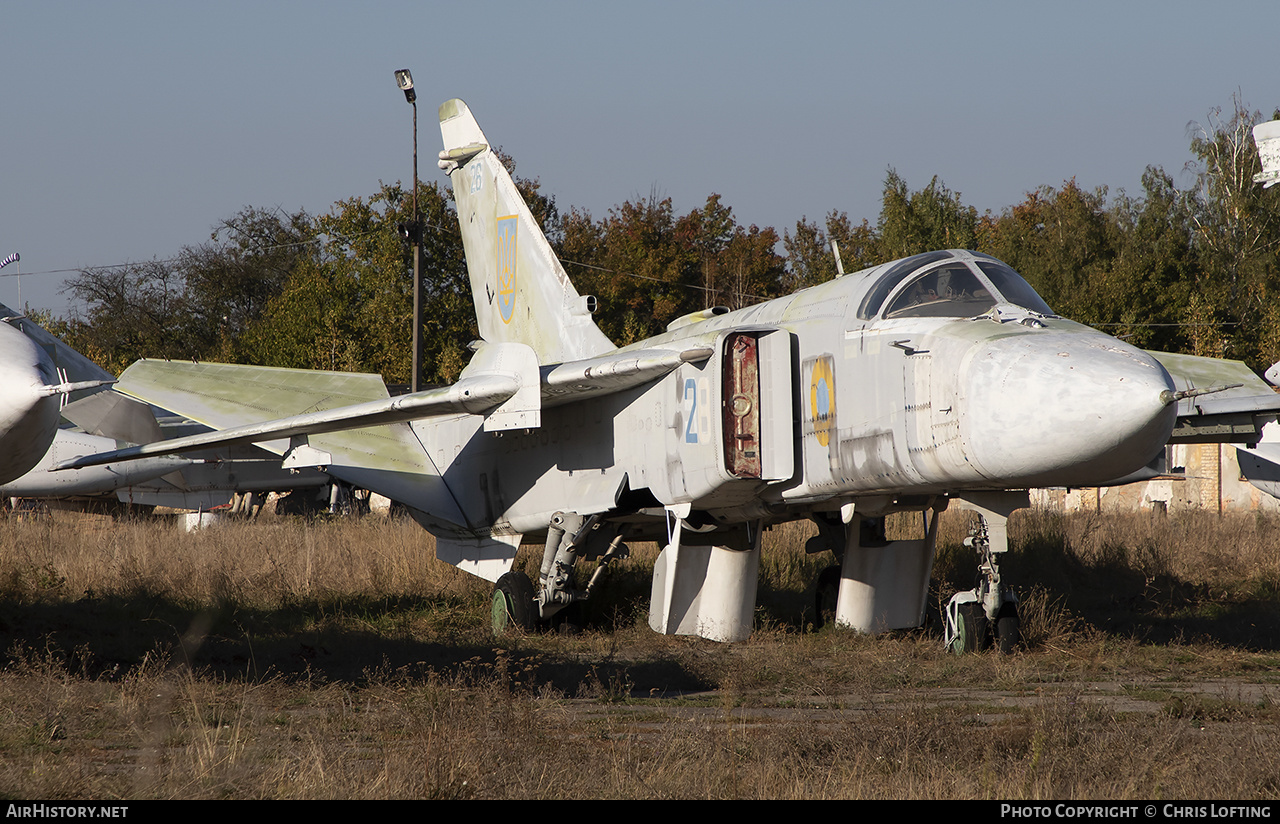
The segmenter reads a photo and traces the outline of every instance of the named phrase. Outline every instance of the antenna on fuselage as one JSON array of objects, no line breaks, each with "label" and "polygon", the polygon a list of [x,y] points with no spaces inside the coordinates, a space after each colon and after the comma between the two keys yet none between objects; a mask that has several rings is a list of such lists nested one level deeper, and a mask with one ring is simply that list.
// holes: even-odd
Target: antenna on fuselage
[{"label": "antenna on fuselage", "polygon": [[836,265],[837,277],[842,276],[845,274],[843,267],[837,240],[833,238],[831,241],[831,246]]}]

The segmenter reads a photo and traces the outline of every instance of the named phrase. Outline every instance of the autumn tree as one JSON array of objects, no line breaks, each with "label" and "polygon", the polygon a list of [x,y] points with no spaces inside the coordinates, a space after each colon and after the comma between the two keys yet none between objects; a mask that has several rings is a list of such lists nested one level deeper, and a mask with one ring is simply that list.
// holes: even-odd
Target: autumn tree
[{"label": "autumn tree", "polygon": [[678,242],[672,201],[652,193],[647,199],[626,202],[609,210],[608,216],[596,224],[587,211],[571,210],[562,222],[564,259],[573,265],[572,276],[580,293],[596,295],[602,304],[596,320],[602,331],[618,344],[627,344],[661,332],[672,319],[702,306],[700,274],[697,270],[697,252],[690,244]]},{"label": "autumn tree", "polygon": [[596,295],[601,305],[595,322],[615,343],[626,344],[660,333],[676,317],[715,305],[736,309],[789,292],[786,260],[775,251],[780,239],[772,228],[740,225],[718,194],[710,194],[704,204],[677,218],[672,201],[652,194],[647,199],[626,202],[610,210],[607,217],[596,222],[587,211],[572,209],[561,219],[558,252],[580,293]]},{"label": "autumn tree", "polygon": [[737,226],[720,259],[719,289],[712,297],[718,305],[723,305],[733,310],[789,293],[786,259],[775,252],[780,240],[772,227],[761,228],[753,224],[747,227]]},{"label": "autumn tree", "polygon": [[787,293],[785,259],[775,252],[779,239],[773,228],[745,227],[738,224],[730,207],[723,205],[720,194],[711,194],[702,207],[679,219],[676,226],[676,242],[690,249],[701,281],[702,305],[693,305],[690,311],[719,304],[734,310]]}]

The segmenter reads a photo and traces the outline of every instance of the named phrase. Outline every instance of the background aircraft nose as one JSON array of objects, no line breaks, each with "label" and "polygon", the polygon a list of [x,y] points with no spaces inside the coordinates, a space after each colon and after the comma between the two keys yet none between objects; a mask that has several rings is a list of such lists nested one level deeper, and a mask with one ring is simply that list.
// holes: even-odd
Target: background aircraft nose
[{"label": "background aircraft nose", "polygon": [[59,419],[59,398],[40,391],[47,383],[56,383],[56,372],[48,356],[18,329],[0,320],[0,483],[7,482],[22,475],[36,464],[51,444]]},{"label": "background aircraft nose", "polygon": [[1167,441],[1176,420],[1176,405],[1167,403],[1160,393],[1175,388],[1166,370],[1151,356],[1123,342],[1095,332],[1041,333],[1005,337],[979,345],[962,373],[969,444],[980,470],[994,479],[1044,486],[1070,486],[1099,484],[1130,473],[1150,461]]}]

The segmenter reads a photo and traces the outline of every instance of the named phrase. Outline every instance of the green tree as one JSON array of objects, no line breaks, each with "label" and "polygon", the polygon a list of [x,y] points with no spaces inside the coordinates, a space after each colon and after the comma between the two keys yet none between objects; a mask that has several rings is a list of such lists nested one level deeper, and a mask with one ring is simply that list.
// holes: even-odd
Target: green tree
[{"label": "green tree", "polygon": [[65,288],[87,307],[85,318],[71,324],[78,330],[75,337],[87,356],[93,357],[104,368],[117,374],[140,357],[198,360],[215,342],[191,334],[191,315],[181,272],[171,262],[158,260],[116,266],[86,269],[66,282]]},{"label": "green tree", "polygon": [[[1213,316],[1233,325],[1226,348],[1229,354],[1263,367],[1280,355],[1280,341],[1273,325],[1277,318],[1276,303],[1280,296],[1280,189],[1264,189],[1251,181],[1261,167],[1251,131],[1262,118],[1260,112],[1249,110],[1237,93],[1229,117],[1219,107],[1211,111],[1204,124],[1190,124],[1193,159],[1187,167],[1197,174],[1191,208],[1194,246],[1198,262],[1197,288]],[[1279,110],[1272,116],[1280,118]]]},{"label": "green tree", "polygon": [[1142,177],[1143,195],[1140,199],[1117,197],[1110,210],[1118,240],[1116,252],[1106,279],[1105,302],[1097,309],[1109,308],[1108,321],[1117,325],[1106,329],[1138,346],[1167,351],[1189,351],[1192,347],[1188,324],[1198,322],[1187,317],[1189,300],[1194,290],[1195,264],[1192,252],[1192,228],[1187,194],[1176,189],[1171,178],[1160,168],[1149,166]]},{"label": "green tree", "polygon": [[293,272],[303,263],[313,261],[318,254],[314,221],[303,209],[289,215],[280,209],[268,210],[246,207],[234,216],[219,223],[212,234],[210,243],[184,247],[176,264],[182,274],[190,315],[188,332],[201,341],[217,341],[217,349],[204,354],[229,363],[244,359],[237,343],[245,330],[260,318],[271,300],[280,294]]},{"label": "green tree", "polygon": [[851,273],[883,262],[879,233],[865,219],[855,227],[845,213],[832,210],[827,214],[823,228],[803,217],[796,223],[794,233],[784,230],[783,245],[786,252],[787,273],[784,291],[788,292],[825,282],[835,277],[837,272],[831,241],[835,240],[838,246],[844,271]]},{"label": "green tree", "polygon": [[1005,210],[1000,217],[983,225],[983,251],[993,254],[1020,272],[1057,313],[1085,323],[1101,323],[1110,318],[1109,275],[1119,239],[1115,224],[1107,209],[1106,190],[1102,188],[1090,192],[1080,188],[1073,179],[1058,189],[1046,186],[1028,194],[1023,202]]},{"label": "green tree", "polygon": [[[322,241],[316,258],[299,261],[281,292],[269,304],[261,320],[246,333],[244,351],[252,362],[268,365],[380,373],[389,383],[410,383],[413,282],[412,250],[399,233],[399,225],[412,220],[412,200],[398,185],[384,185],[373,197],[342,200],[327,214],[315,220],[315,232]],[[418,195],[420,217],[424,226],[422,250],[424,325],[423,344],[423,378],[429,382],[452,382],[461,368],[465,344],[476,336],[463,256],[452,205],[443,186],[420,183]]]},{"label": "green tree", "polygon": [[910,192],[905,181],[891,168],[885,179],[878,230],[880,255],[886,260],[901,258],[933,250],[953,248],[973,249],[977,244],[978,215],[975,208],[963,205],[959,193],[950,190],[935,176],[925,188],[916,192]]}]

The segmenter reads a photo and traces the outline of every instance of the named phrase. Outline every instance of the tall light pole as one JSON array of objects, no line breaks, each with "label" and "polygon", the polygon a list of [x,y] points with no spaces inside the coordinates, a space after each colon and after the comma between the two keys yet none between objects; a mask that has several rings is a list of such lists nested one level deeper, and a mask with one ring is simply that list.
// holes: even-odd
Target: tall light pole
[{"label": "tall light pole", "polygon": [[[407,68],[394,71],[398,87],[404,92],[406,100],[413,106],[413,157],[412,222],[407,228],[413,251],[413,278],[414,282],[413,299],[412,364],[411,392],[419,391],[421,365],[421,336],[423,324],[421,298],[420,252],[421,248],[421,228],[418,209],[418,168],[416,92],[414,91],[411,73]],[[405,234],[405,227],[401,226],[401,233]]]}]

